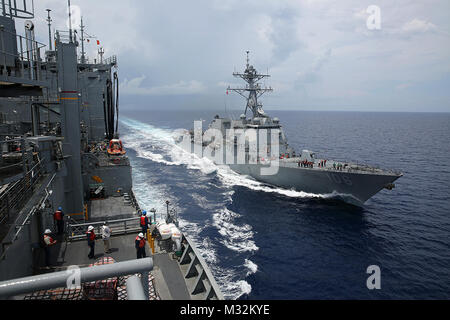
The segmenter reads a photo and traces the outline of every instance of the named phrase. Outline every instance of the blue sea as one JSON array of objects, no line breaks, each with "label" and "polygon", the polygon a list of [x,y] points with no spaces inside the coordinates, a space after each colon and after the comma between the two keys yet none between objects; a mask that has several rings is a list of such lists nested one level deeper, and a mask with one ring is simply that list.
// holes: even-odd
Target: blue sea
[{"label": "blue sea", "polygon": [[[176,128],[192,129],[194,120],[204,119],[204,130],[215,114],[226,115],[221,111],[139,111],[123,110],[120,116],[120,131],[133,167],[134,190],[142,208],[156,208],[158,215],[165,212],[165,200],[169,200],[180,216],[180,229],[194,240],[227,299],[450,299],[450,114],[426,113],[317,112],[297,111],[267,111],[270,115],[280,118],[290,145],[297,151],[304,149],[313,150],[322,158],[349,160],[402,171],[404,176],[397,180],[393,191],[383,190],[359,208],[327,195],[318,195],[268,186],[233,172],[226,166],[217,166],[206,159],[194,158],[174,147],[172,136]],[[369,290],[366,284],[368,277],[367,268],[372,265],[379,266],[381,288]],[[228,112],[237,118],[241,112]]]}]

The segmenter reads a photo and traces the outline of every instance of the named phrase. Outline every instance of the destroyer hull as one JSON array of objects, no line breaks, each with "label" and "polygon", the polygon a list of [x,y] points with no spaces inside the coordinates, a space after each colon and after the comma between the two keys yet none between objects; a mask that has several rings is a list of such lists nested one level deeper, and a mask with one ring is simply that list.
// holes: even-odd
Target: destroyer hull
[{"label": "destroyer hull", "polygon": [[[322,195],[327,194],[332,194],[342,198],[346,202],[360,206],[373,196],[385,188],[393,188],[393,182],[403,175],[400,173],[373,169],[373,171],[367,170],[363,171],[359,170],[344,169],[340,170],[335,169],[330,165],[331,159],[326,167],[318,167],[317,164],[312,167],[302,167],[298,165],[299,158],[293,158],[289,160],[280,160],[276,165],[277,167],[269,169],[270,164],[266,163],[239,163],[236,156],[237,152],[235,148],[235,155],[232,163],[227,164],[232,170],[239,174],[249,176],[258,181],[274,186],[286,189]],[[202,155],[215,163],[220,165],[226,163],[226,158],[222,149],[220,148],[211,153],[206,147],[202,147]],[[190,147],[187,151],[191,153],[195,153],[195,143],[191,143]],[[215,152],[221,155],[221,160],[218,164]],[[263,174],[269,172],[271,174]]]},{"label": "destroyer hull", "polygon": [[261,169],[268,167],[261,164],[232,164],[229,165],[232,170],[240,174],[249,176],[259,181],[275,186],[309,193],[320,194],[336,194],[345,196],[345,200],[354,204],[359,205],[364,204],[367,200],[399,178],[402,175],[379,174],[352,172],[346,172],[322,169],[310,168],[279,166],[277,174],[267,175],[261,174]]}]

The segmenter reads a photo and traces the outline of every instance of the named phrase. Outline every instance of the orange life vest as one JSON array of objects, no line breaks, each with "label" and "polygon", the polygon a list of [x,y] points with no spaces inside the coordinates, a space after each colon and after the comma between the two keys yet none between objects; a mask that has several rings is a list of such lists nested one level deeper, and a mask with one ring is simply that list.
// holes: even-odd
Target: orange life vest
[{"label": "orange life vest", "polygon": [[58,221],[61,220],[62,220],[62,212],[58,210],[58,212],[57,210],[54,214],[54,219]]},{"label": "orange life vest", "polygon": [[44,235],[44,242],[46,246],[52,245],[54,243],[54,239],[50,236],[48,235]]},{"label": "orange life vest", "polygon": [[139,248],[143,248],[145,245],[145,238],[143,238],[141,239],[138,235],[136,238],[136,241],[139,241]]},{"label": "orange life vest", "polygon": [[85,232],[89,235],[89,240],[94,241],[95,239],[95,235],[94,231],[87,231],[89,232]]},{"label": "orange life vest", "polygon": [[140,219],[140,224],[141,226],[145,226],[146,224],[145,218],[147,218],[145,216],[141,216]]}]

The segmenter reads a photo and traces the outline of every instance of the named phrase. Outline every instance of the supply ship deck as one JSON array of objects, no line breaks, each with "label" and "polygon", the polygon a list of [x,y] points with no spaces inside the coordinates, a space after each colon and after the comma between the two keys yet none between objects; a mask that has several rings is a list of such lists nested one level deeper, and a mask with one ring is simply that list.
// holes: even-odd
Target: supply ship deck
[{"label": "supply ship deck", "polygon": [[[73,300],[138,299],[142,300],[169,299],[224,299],[212,274],[191,240],[178,229],[177,216],[167,205],[167,213],[151,211],[150,228],[145,246],[147,257],[138,259],[134,241],[141,231],[140,218],[143,212],[133,193],[132,167],[119,138],[118,117],[118,90],[117,57],[103,58],[104,50],[99,47],[99,60],[89,61],[85,49],[85,27],[81,21],[80,36],[71,29],[52,33],[50,11],[48,9],[49,47],[35,40],[33,0],[13,1],[0,0],[0,147],[0,299],[64,299]],[[105,253],[100,233],[105,221],[112,230],[110,252]],[[86,231],[91,225],[96,232],[95,256],[89,260]],[[53,214],[62,209],[65,232],[58,235]],[[15,23],[25,18],[25,36],[17,34]],[[78,271],[74,289],[67,279],[74,268]],[[56,240],[55,244],[49,245],[44,234]]]},{"label": "supply ship deck", "polygon": [[[118,262],[136,259],[135,240],[137,232],[141,230],[138,218],[117,218],[123,216],[123,212],[130,211],[132,217],[137,209],[123,196],[95,200],[91,202],[90,211],[92,219],[97,221],[79,224],[68,224],[68,238],[61,237],[59,245],[54,248],[52,265],[49,269],[44,268],[43,270],[56,271],[65,270],[71,266],[90,266],[93,262],[108,258]],[[204,261],[198,254],[195,248],[190,247],[189,241],[185,238],[183,242],[183,252],[186,252],[184,256],[177,257],[173,252],[167,252],[162,246],[158,245],[158,238],[154,238],[154,253],[148,244],[146,248],[146,254],[153,259],[153,269],[150,273],[152,287],[150,291],[156,293],[149,299],[173,300],[201,300],[222,297],[216,283],[211,284],[208,280],[202,279],[200,285],[196,288],[198,277],[204,270],[209,271]],[[95,256],[93,260],[88,258],[89,248],[86,244],[85,231],[88,225],[93,225],[96,229],[96,233],[100,234],[100,229],[103,224],[106,220],[113,231],[110,240],[110,253],[105,253],[102,238],[96,239]],[[191,266],[191,256],[199,261]],[[26,295],[22,298],[30,299],[30,295]],[[120,211],[119,215],[111,214]],[[191,254],[195,250],[196,255]]]}]

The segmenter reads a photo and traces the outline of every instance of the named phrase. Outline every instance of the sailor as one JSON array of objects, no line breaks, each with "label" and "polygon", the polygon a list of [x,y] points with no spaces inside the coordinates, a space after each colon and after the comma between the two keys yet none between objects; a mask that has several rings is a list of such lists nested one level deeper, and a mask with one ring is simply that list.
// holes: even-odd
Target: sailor
[{"label": "sailor", "polygon": [[57,234],[59,235],[63,234],[64,230],[64,218],[63,220],[64,214],[62,210],[62,207],[58,207],[58,210],[55,211],[53,216],[57,226]]},{"label": "sailor", "polygon": [[147,231],[149,223],[148,217],[146,215],[147,213],[145,209],[142,213],[142,216],[140,218],[140,225],[142,229],[142,232],[146,238],[147,232]]},{"label": "sailor", "polygon": [[44,242],[45,258],[45,262],[46,266],[50,266],[50,254],[51,252],[50,247],[54,245],[57,241],[53,239],[50,235],[52,233],[50,229],[46,229],[44,232],[43,240]]},{"label": "sailor", "polygon": [[105,253],[111,253],[110,246],[110,242],[111,230],[106,221],[105,221],[102,227],[102,239],[104,243],[104,247]]},{"label": "sailor", "polygon": [[145,247],[146,241],[143,233],[139,233],[135,240],[135,246],[137,254],[137,259],[144,258],[146,257]]},{"label": "sailor", "polygon": [[89,248],[90,246],[90,251],[88,255],[89,260],[94,258],[95,242],[95,236],[94,228],[93,226],[89,226],[87,232],[86,232],[88,244]]}]

